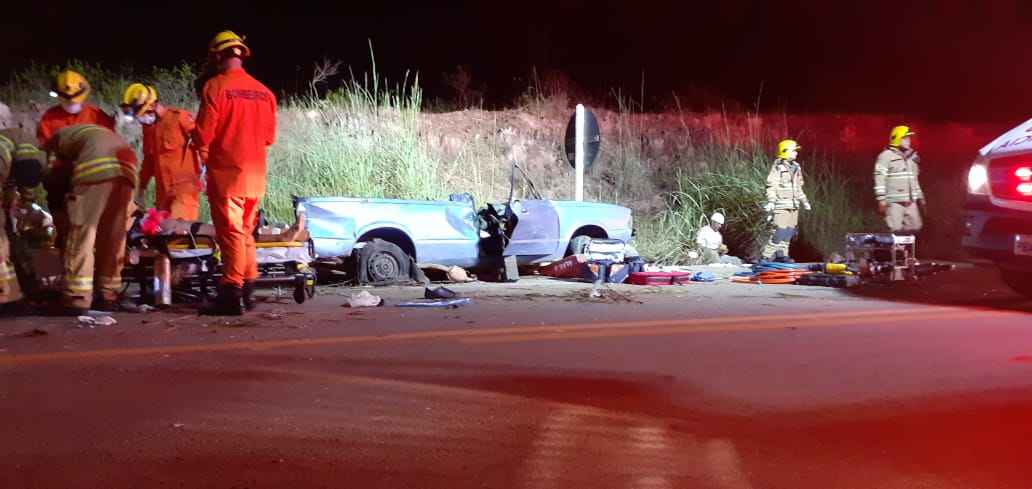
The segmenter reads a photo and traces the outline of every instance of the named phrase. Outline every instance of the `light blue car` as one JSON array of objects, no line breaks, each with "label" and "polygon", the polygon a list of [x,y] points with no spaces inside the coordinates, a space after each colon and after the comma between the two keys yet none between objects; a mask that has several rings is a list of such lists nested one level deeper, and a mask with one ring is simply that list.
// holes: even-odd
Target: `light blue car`
[{"label": "light blue car", "polygon": [[633,232],[633,221],[630,209],[612,204],[547,200],[541,197],[530,184],[534,198],[521,200],[512,197],[504,204],[490,204],[479,210],[468,194],[452,195],[448,201],[426,201],[332,197],[296,199],[297,212],[303,212],[319,259],[325,263],[334,262],[347,272],[354,272],[361,283],[384,283],[407,279],[411,262],[479,269],[496,269],[505,257],[515,257],[518,265],[529,265],[558,260],[569,254],[571,241],[580,236],[617,239],[630,242]]}]

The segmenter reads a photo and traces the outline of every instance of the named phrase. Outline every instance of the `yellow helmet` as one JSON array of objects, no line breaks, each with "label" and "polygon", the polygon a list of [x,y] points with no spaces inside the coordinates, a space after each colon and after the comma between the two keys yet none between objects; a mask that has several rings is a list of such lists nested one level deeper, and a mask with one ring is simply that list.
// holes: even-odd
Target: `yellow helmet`
[{"label": "yellow helmet", "polygon": [[791,151],[797,151],[801,149],[801,146],[794,140],[786,139],[779,142],[777,146],[777,158],[782,159],[788,159],[788,153]]},{"label": "yellow helmet", "polygon": [[209,54],[213,56],[233,48],[233,54],[245,59],[250,56],[250,50],[244,42],[244,38],[229,30],[218,32],[208,45]]},{"label": "yellow helmet", "polygon": [[75,71],[69,70],[61,71],[56,77],[52,89],[51,96],[55,97],[59,97],[74,103],[81,103],[85,101],[89,95],[90,89],[89,84],[83,75]]},{"label": "yellow helmet", "polygon": [[140,83],[133,83],[127,88],[123,94],[121,107],[125,113],[137,116],[144,114],[149,111],[153,110],[158,100],[157,90],[152,86],[147,86]]},{"label": "yellow helmet", "polygon": [[908,126],[901,125],[893,128],[890,133],[890,146],[899,147],[903,138],[917,134],[912,132]]}]

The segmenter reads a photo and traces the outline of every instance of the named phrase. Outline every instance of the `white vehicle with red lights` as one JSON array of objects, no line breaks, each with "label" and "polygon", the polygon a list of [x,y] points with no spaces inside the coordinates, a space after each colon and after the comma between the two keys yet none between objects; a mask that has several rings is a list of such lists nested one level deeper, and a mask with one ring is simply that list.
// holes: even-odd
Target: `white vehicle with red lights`
[{"label": "white vehicle with red lights", "polygon": [[1032,119],[1009,131],[981,149],[968,174],[968,195],[965,210],[965,232],[962,242],[963,247],[972,255],[993,260],[1000,268],[1006,283],[1021,294],[1032,298]]}]

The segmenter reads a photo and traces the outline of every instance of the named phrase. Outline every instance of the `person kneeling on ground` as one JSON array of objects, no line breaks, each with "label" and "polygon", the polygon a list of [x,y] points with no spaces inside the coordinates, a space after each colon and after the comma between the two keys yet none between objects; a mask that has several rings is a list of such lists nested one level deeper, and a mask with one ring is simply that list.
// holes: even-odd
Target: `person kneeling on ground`
[{"label": "person kneeling on ground", "polygon": [[709,225],[700,228],[696,237],[696,244],[701,260],[701,264],[711,264],[720,262],[720,256],[727,252],[727,248],[723,243],[723,239],[720,231],[725,223],[725,219],[722,213],[716,212],[711,215]]}]

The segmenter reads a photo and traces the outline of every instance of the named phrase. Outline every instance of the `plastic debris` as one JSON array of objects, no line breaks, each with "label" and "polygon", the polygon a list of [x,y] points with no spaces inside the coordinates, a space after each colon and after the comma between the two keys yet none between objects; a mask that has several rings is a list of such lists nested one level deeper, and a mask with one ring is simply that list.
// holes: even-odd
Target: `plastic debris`
[{"label": "plastic debris", "polygon": [[432,288],[426,288],[424,294],[424,299],[451,299],[456,298],[458,294],[456,292],[445,287]]},{"label": "plastic debris", "polygon": [[700,271],[692,274],[690,280],[694,282],[712,282],[716,281],[716,277],[713,273],[705,271]]},{"label": "plastic debris", "polygon": [[438,300],[417,300],[398,304],[397,307],[424,308],[455,308],[472,303],[472,299],[468,298],[454,298],[456,299]]},{"label": "plastic debris", "polygon": [[81,329],[86,328],[92,329],[98,326],[111,326],[117,324],[117,322],[112,316],[77,316],[77,327]]},{"label": "plastic debris", "polygon": [[369,307],[378,307],[384,305],[384,300],[380,297],[372,294],[367,291],[362,291],[350,296],[346,305],[348,307],[354,308]]}]

